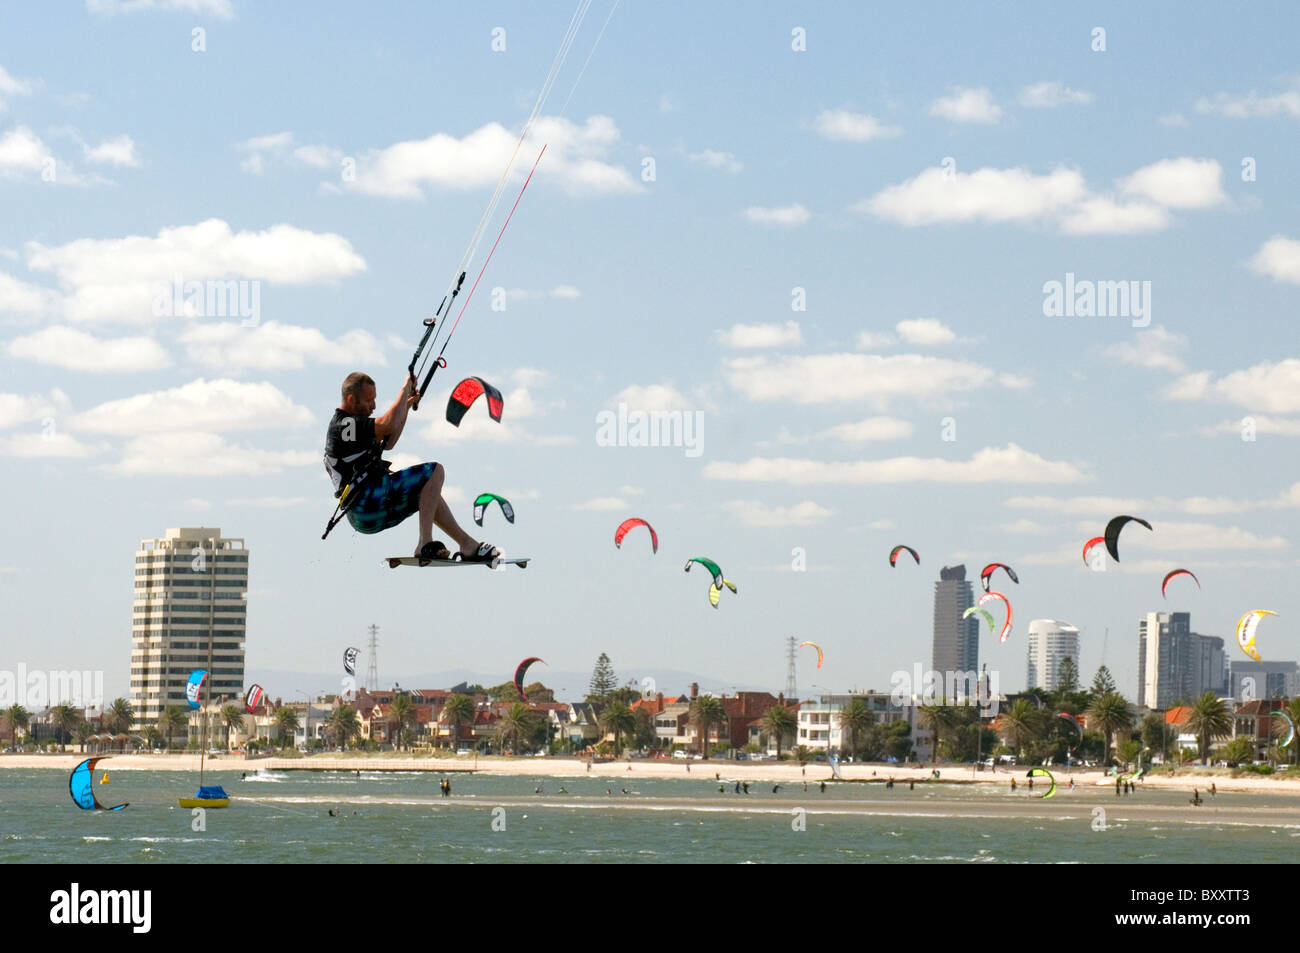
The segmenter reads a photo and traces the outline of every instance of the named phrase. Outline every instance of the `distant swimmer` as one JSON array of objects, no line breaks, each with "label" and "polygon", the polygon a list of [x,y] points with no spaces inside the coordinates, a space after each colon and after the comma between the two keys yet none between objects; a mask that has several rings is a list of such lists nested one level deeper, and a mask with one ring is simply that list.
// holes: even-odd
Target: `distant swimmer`
[{"label": "distant swimmer", "polygon": [[773,786],[772,794],[773,793],[774,794],[778,793],[779,789],[779,784]]},{"label": "distant swimmer", "polygon": [[562,794],[566,794],[568,793],[566,789],[564,787],[560,787],[557,793]]},{"label": "distant swimmer", "polygon": [[607,795],[612,795],[612,790],[608,788],[607,787],[607,792],[606,790]]},{"label": "distant swimmer", "polygon": [[542,791],[542,785],[538,785],[535,789],[535,794],[540,794]]},{"label": "distant swimmer", "polygon": [[629,793],[628,789],[626,787],[622,787],[622,792],[624,795],[628,795]]},{"label": "distant swimmer", "polygon": [[749,786],[748,782],[743,782],[743,793],[747,796],[749,793]]},{"label": "distant swimmer", "polygon": [[242,781],[246,780],[246,776],[247,778],[246,772],[242,772],[240,780]]},{"label": "distant swimmer", "polygon": [[328,813],[330,817],[334,817],[337,816],[334,809],[330,809],[329,808]]},{"label": "distant swimmer", "polygon": [[820,782],[820,789],[821,793],[825,793],[826,787],[826,783],[824,780]]},{"label": "distant swimmer", "polygon": [[725,785],[720,783],[718,789],[720,794],[721,793],[725,793]]}]

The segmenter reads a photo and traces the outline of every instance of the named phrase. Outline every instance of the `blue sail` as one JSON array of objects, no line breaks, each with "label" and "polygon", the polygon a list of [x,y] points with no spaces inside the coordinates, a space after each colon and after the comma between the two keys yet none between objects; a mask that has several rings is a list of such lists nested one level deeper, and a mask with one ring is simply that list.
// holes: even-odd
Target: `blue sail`
[{"label": "blue sail", "polygon": [[227,799],[229,796],[220,785],[205,785],[199,787],[195,797],[202,799]]},{"label": "blue sail", "polygon": [[202,690],[203,684],[208,674],[206,670],[194,670],[189,677],[186,687],[186,695],[188,703],[192,709],[200,709],[200,694]]},{"label": "blue sail", "polygon": [[130,804],[124,803],[111,807],[106,807],[98,802],[94,794],[92,773],[96,764],[100,761],[108,759],[104,757],[87,758],[74,768],[69,779],[69,788],[70,794],[75,803],[83,810],[96,810],[119,811],[124,809]]}]

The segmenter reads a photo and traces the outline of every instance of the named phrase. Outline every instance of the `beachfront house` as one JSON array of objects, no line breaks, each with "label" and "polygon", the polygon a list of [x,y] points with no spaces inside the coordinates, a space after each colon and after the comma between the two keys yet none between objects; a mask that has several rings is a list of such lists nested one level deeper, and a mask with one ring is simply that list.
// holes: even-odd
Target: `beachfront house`
[{"label": "beachfront house", "polygon": [[888,693],[866,692],[854,694],[838,694],[822,695],[815,701],[805,701],[799,705],[796,744],[805,746],[814,751],[843,751],[846,741],[840,721],[840,713],[855,699],[861,699],[872,713],[877,723],[883,726],[899,721],[907,721],[913,742],[912,757],[921,761],[932,760],[933,734],[921,724],[920,713],[921,702],[920,698],[900,699]]},{"label": "beachfront house", "polygon": [[1277,698],[1268,700],[1255,700],[1242,703],[1234,713],[1232,738],[1248,738],[1254,743],[1253,761],[1266,758],[1269,748],[1284,739],[1289,729],[1285,718],[1270,713],[1285,710],[1289,699]]}]

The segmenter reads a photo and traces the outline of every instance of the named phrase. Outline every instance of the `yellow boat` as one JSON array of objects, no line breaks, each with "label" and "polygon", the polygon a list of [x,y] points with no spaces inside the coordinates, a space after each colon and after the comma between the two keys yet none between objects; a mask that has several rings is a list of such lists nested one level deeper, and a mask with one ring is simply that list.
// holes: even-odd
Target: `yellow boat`
[{"label": "yellow boat", "polygon": [[194,797],[183,797],[178,799],[180,808],[224,808],[229,805],[230,799],[224,789],[218,785],[211,786],[201,786]]}]

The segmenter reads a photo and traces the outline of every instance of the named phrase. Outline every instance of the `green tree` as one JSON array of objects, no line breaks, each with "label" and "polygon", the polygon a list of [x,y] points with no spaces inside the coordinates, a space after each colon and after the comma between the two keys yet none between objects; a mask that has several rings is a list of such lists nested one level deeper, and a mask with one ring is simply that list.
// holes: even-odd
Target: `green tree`
[{"label": "green tree", "polygon": [[341,750],[345,748],[349,740],[359,735],[361,728],[356,710],[347,704],[339,704],[325,721],[325,731],[329,735],[335,746]]},{"label": "green tree", "polygon": [[517,702],[499,716],[496,728],[497,735],[504,750],[508,744],[512,753],[518,754],[520,743],[531,735],[534,728],[536,713],[523,702]]},{"label": "green tree", "polygon": [[16,746],[16,735],[19,728],[26,732],[30,724],[30,714],[21,704],[14,704],[0,712],[9,731],[11,746]]},{"label": "green tree", "polygon": [[[1112,736],[1118,732],[1132,731],[1134,720],[1133,712],[1126,700],[1116,692],[1104,692],[1094,697],[1086,712],[1089,726],[1102,734],[1104,739],[1103,752],[1103,764],[1109,764]],[[1099,680],[1102,673],[1100,669],[1098,675]]]},{"label": "green tree", "polygon": [[1091,689],[1091,693],[1095,696],[1114,693],[1117,693],[1117,687],[1109,670],[1106,665],[1101,665],[1095,674]]},{"label": "green tree", "polygon": [[632,745],[640,750],[653,747],[657,739],[654,722],[654,717],[646,706],[634,710],[635,722]]},{"label": "green tree", "polygon": [[285,704],[275,711],[274,722],[277,729],[278,739],[283,748],[287,736],[290,745],[301,723],[297,711]]},{"label": "green tree", "polygon": [[445,703],[440,716],[440,721],[451,726],[450,747],[454,750],[459,740],[460,732],[462,727],[473,723],[475,715],[475,703],[471,697],[461,694],[455,694]]},{"label": "green tree", "polygon": [[1176,734],[1173,728],[1166,723],[1164,714],[1160,712],[1150,712],[1141,720],[1140,735],[1143,746],[1153,753],[1161,752],[1165,761],[1169,760],[1168,751],[1175,744]]},{"label": "green tree", "polygon": [[794,713],[787,707],[783,705],[776,705],[769,708],[761,718],[761,730],[770,739],[775,737],[777,748],[777,757],[780,761],[782,750],[782,743],[786,735],[793,735],[797,729],[798,721]]},{"label": "green tree", "polygon": [[805,745],[797,745],[793,752],[794,758],[801,767],[805,766],[811,761],[812,755],[812,751]]},{"label": "green tree", "polygon": [[1029,703],[1029,698],[1019,698],[1000,716],[1000,734],[1008,746],[1013,749],[1017,757],[1023,757],[1027,746],[1042,739],[1043,735],[1043,720],[1038,707]]},{"label": "green tree", "polygon": [[245,711],[243,705],[227,705],[222,707],[220,714],[221,723],[224,729],[226,738],[225,747],[229,752],[231,745],[231,730],[243,728]]},{"label": "green tree", "polygon": [[119,697],[112,702],[110,708],[105,712],[104,726],[112,733],[117,734],[127,733],[135,723],[135,712],[129,700]]},{"label": "green tree", "polygon": [[56,737],[62,750],[66,750],[66,744],[72,739],[78,723],[82,718],[80,712],[70,704],[63,703],[52,707],[51,712],[51,723],[55,729]]},{"label": "green tree", "polygon": [[704,758],[708,759],[708,736],[713,727],[722,723],[726,719],[725,710],[718,699],[710,695],[701,695],[691,702],[688,716],[688,720],[697,727],[700,748]]},{"label": "green tree", "polygon": [[1063,660],[1058,672],[1056,693],[1057,699],[1063,701],[1070,695],[1078,691],[1078,674],[1074,658],[1067,655]]},{"label": "green tree", "polygon": [[151,750],[161,748],[165,740],[165,738],[162,733],[156,725],[147,725],[144,730],[144,736],[148,745]]},{"label": "green tree", "polygon": [[598,658],[590,681],[586,701],[591,702],[603,702],[607,700],[607,696],[618,687],[618,682],[611,662],[607,654],[602,652]]},{"label": "green tree", "polygon": [[184,710],[178,706],[168,706],[161,715],[158,723],[159,727],[166,736],[168,750],[173,747],[172,737],[178,732],[187,731],[188,725],[188,717]]},{"label": "green tree", "polygon": [[1238,737],[1229,741],[1222,747],[1221,752],[1222,757],[1231,764],[1249,764],[1254,760],[1255,752],[1255,744],[1253,739],[1246,737]]},{"label": "green tree", "polygon": [[885,749],[889,756],[895,758],[900,762],[905,761],[910,757],[913,745],[910,725],[907,720],[899,719],[884,727]]},{"label": "green tree", "polygon": [[867,702],[862,697],[854,697],[837,713],[845,748],[855,756],[877,721]]},{"label": "green tree", "polygon": [[617,757],[621,747],[620,743],[622,735],[630,735],[636,729],[636,719],[634,714],[624,703],[615,701],[608,704],[599,716],[599,723],[604,733],[614,733],[614,752]]},{"label": "green tree", "polygon": [[80,744],[82,753],[85,753],[85,745],[95,733],[93,726],[87,721],[83,719],[76,724],[75,729],[76,740]]},{"label": "green tree", "polygon": [[919,711],[921,723],[933,734],[933,760],[937,763],[940,757],[940,747],[943,737],[956,726],[958,716],[955,708],[946,704],[946,700],[937,704],[933,703],[921,706]]},{"label": "green tree", "polygon": [[415,723],[417,716],[416,710],[408,695],[402,692],[398,692],[394,696],[393,700],[389,707],[388,714],[389,723],[397,725],[397,731],[390,734],[395,735],[397,742],[397,749],[401,750],[406,730]]},{"label": "green tree", "polygon": [[641,690],[634,680],[630,680],[623,686],[612,690],[606,697],[607,702],[618,702],[629,707],[642,697]]},{"label": "green tree", "polygon": [[1132,765],[1138,761],[1140,755],[1144,749],[1141,740],[1130,738],[1117,745],[1117,754],[1120,761],[1126,765]]},{"label": "green tree", "polygon": [[1208,762],[1211,743],[1213,739],[1230,734],[1233,724],[1233,718],[1225,703],[1212,691],[1207,691],[1194,702],[1187,722],[1188,730],[1197,737],[1199,756],[1203,764]]}]

